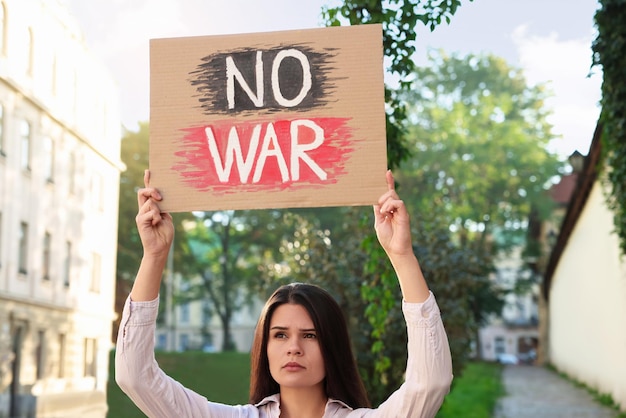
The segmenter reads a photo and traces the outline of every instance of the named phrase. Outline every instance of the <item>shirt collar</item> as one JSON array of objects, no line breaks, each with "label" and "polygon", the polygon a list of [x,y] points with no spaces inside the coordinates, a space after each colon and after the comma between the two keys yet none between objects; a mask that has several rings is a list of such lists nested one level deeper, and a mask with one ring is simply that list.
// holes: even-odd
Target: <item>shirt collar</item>
[{"label": "shirt collar", "polygon": [[[337,409],[346,408],[350,410],[354,410],[352,408],[342,401],[337,399],[329,398],[326,407],[327,411],[331,405]],[[257,408],[270,403],[275,403],[280,405],[280,394],[275,394],[265,398],[255,405]]]}]

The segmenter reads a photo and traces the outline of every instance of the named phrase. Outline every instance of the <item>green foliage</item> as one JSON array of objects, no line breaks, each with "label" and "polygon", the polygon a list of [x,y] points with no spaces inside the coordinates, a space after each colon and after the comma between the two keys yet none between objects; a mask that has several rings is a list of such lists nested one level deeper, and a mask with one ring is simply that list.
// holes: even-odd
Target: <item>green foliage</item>
[{"label": "green foliage", "polygon": [[450,23],[451,18],[461,4],[461,0],[392,0],[388,1],[344,0],[342,5],[334,8],[324,8],[323,16],[328,26],[340,26],[343,20],[350,25],[367,24],[381,24],[383,28],[383,54],[390,59],[389,71],[403,77],[411,73],[414,66],[413,57],[415,50],[416,33],[415,29],[418,24],[423,24],[432,30],[444,21]]},{"label": "green foliage", "polygon": [[442,406],[436,417],[439,418],[454,418],[458,417],[471,418],[483,418],[492,416],[496,405],[499,398],[505,394],[501,380],[502,366],[496,363],[469,362],[463,376],[459,378],[455,378],[451,393],[446,397]]},{"label": "green foliage", "polygon": [[[433,30],[438,25],[444,21],[448,23],[461,4],[461,0],[400,0],[380,1],[358,0],[344,0],[342,5],[335,7],[324,7],[322,14],[327,26],[338,26],[345,23],[350,25],[369,24],[381,24],[383,29],[383,52],[390,62],[388,70],[400,77],[400,84],[404,85],[403,79],[414,70],[413,55],[415,51],[416,34],[415,29],[418,24],[422,24]],[[395,91],[386,87],[385,91],[387,131],[387,145],[388,167],[393,170],[405,159],[410,155],[410,149],[406,146],[404,137],[405,103],[399,99]]]},{"label": "green foliage", "polygon": [[[229,404],[246,404],[248,400],[248,390],[250,367],[250,361],[249,354],[237,353],[205,353],[197,352],[169,353],[157,352],[155,356],[161,368],[170,376],[191,389],[213,401]],[[111,418],[145,418],[145,416],[121,390],[114,380],[114,351],[112,351],[109,362],[110,368],[107,389],[107,402],[109,410],[107,416]]]},{"label": "green foliage", "polygon": [[[338,301],[348,321],[360,372],[373,405],[385,400],[403,381],[406,364],[406,328],[401,309],[401,294],[395,274],[373,232],[372,208],[329,208],[293,211],[283,217],[284,225],[292,229],[292,236],[285,236],[279,249],[283,259],[275,264],[266,264],[260,277],[264,278],[266,288],[272,290],[279,284],[295,281],[304,281],[317,284],[329,290]],[[436,224],[425,216],[414,214],[419,224],[414,232],[415,250],[430,286],[437,297],[451,345],[455,375],[460,376],[470,350],[470,343],[477,329],[477,322],[473,320],[471,310],[481,287],[485,285],[490,264],[473,250],[460,248],[451,241],[447,227]]]},{"label": "green foliage", "polygon": [[626,254],[626,79],[623,74],[626,66],[626,0],[600,0],[600,7],[595,14],[595,18],[598,34],[593,44],[593,59],[594,65],[601,65],[603,71],[601,123],[603,127],[602,136],[602,162],[606,170],[606,180],[609,191],[606,197],[609,206],[614,214],[614,225],[619,237],[622,254]]},{"label": "green foliage", "polygon": [[523,242],[527,221],[533,208],[546,215],[550,208],[546,203],[546,189],[562,167],[562,162],[545,148],[552,137],[550,124],[546,120],[548,113],[544,106],[546,94],[542,86],[529,87],[521,71],[511,67],[501,58],[488,55],[448,56],[441,52],[432,52],[428,66],[416,69],[410,90],[403,93],[405,100],[411,104],[408,111],[409,129],[409,144],[416,155],[403,166],[401,180],[417,208],[423,211],[435,208],[453,227],[462,242],[478,242],[481,246],[494,245],[503,248],[518,246]]},{"label": "green foliage", "polygon": [[188,291],[181,296],[188,300],[203,299],[210,303],[209,310],[221,319],[223,334],[222,351],[236,350],[230,329],[231,320],[236,311],[245,306],[251,300],[253,293],[248,290],[258,288],[259,265],[265,264],[272,253],[270,249],[279,239],[275,236],[282,233],[280,220],[282,216],[280,211],[221,211],[198,213],[193,221],[187,223],[188,228],[186,238],[191,249],[187,264],[194,271],[186,278]]}]

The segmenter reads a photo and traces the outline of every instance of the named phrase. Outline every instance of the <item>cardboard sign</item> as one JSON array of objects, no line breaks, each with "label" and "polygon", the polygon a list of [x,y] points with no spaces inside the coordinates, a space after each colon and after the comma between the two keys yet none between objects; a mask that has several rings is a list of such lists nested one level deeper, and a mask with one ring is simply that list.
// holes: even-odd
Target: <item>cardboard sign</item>
[{"label": "cardboard sign", "polygon": [[151,40],[150,156],[151,186],[158,188],[164,197],[160,208],[170,212],[212,210],[371,205],[385,192],[386,148],[382,48],[382,30],[380,24],[252,34],[162,39]]}]

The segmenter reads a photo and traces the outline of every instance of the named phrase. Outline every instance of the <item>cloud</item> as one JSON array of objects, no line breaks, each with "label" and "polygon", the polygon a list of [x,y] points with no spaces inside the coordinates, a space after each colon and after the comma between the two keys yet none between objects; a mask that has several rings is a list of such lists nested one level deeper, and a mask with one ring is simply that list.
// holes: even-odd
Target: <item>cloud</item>
[{"label": "cloud", "polygon": [[523,69],[529,85],[546,84],[555,95],[545,103],[553,112],[549,120],[555,127],[553,133],[561,138],[553,141],[551,149],[560,154],[566,156],[577,150],[584,154],[588,151],[589,146],[599,115],[600,86],[602,81],[600,68],[594,68],[590,77],[592,57],[591,45],[593,38],[593,33],[581,38],[561,40],[558,33],[553,32],[546,36],[535,36],[529,35],[527,26],[522,25],[514,29],[512,38],[518,52],[520,65]]},{"label": "cloud", "polygon": [[105,59],[139,47],[146,47],[149,39],[155,37],[179,36],[185,32],[180,6],[178,0],[144,0],[129,2],[120,2],[115,6],[116,12],[115,18],[108,20],[109,26],[105,27],[101,37],[95,40],[93,45]]}]

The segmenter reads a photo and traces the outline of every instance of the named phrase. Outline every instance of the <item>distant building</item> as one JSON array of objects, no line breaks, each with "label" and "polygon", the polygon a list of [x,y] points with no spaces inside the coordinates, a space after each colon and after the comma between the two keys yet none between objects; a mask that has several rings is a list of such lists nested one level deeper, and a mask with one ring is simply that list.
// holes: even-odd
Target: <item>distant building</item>
[{"label": "distant building", "polygon": [[90,54],[75,21],[59,0],[0,0],[0,417],[62,417],[105,416],[111,329],[114,318],[114,300],[119,180],[123,165],[120,159],[120,118],[117,88],[109,74]]},{"label": "distant building", "polygon": [[[540,284],[549,254],[555,242],[578,178],[584,156],[577,151],[568,158],[573,171],[562,176],[559,182],[551,187],[548,193],[553,205],[550,215],[544,220],[532,214],[529,221],[529,238],[540,246],[536,260],[523,259],[521,245],[509,253],[502,256],[495,262],[496,272],[493,279],[497,287],[507,292],[504,307],[501,315],[493,316],[487,325],[479,331],[479,356],[486,360],[506,359],[511,362],[544,364],[546,357],[546,352],[548,345],[545,301]],[[530,279],[529,275],[535,275],[535,281],[524,291],[514,291],[519,279]]]},{"label": "distant building", "polygon": [[479,330],[479,339],[478,354],[481,359],[493,361],[520,362],[533,362],[536,354],[538,343],[538,317],[537,296],[539,289],[539,285],[533,285],[525,292],[519,293],[514,291],[517,282],[525,271],[521,251],[522,247],[518,246],[512,252],[501,256],[495,263],[496,270],[493,279],[497,288],[505,291],[505,303],[501,313],[490,318],[489,323]]}]

